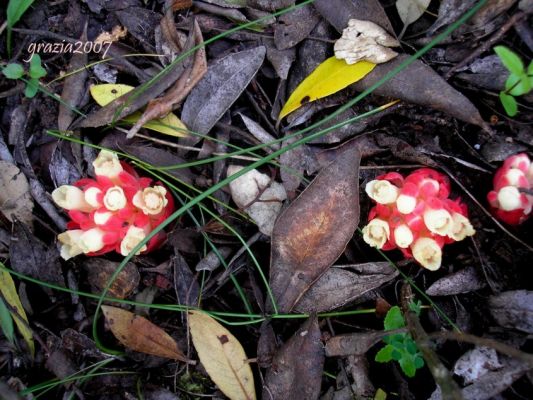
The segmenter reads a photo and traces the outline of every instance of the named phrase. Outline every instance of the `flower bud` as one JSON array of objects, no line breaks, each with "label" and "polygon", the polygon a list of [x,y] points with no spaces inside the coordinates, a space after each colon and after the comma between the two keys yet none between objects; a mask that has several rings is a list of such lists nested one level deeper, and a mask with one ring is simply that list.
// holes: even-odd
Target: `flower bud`
[{"label": "flower bud", "polygon": [[93,219],[95,224],[101,226],[106,224],[113,215],[113,213],[108,211],[96,211],[94,214]]},{"label": "flower bud", "polygon": [[[144,229],[133,226],[130,226],[127,232],[125,237],[123,239],[120,244],[120,251],[123,256],[127,256],[146,236]],[[147,249],[146,244],[134,255],[138,255]]]},{"label": "flower bud", "polygon": [[365,242],[371,246],[376,248],[381,249],[388,240],[390,236],[390,229],[389,225],[386,221],[376,218],[370,221],[362,230],[363,234],[363,238]]},{"label": "flower bud", "polygon": [[425,268],[433,271],[439,269],[441,265],[442,259],[442,250],[438,244],[434,239],[426,237],[421,237],[415,241],[411,248],[412,249],[413,257]]},{"label": "flower bud", "polygon": [[100,196],[102,192],[98,187],[92,187],[85,189],[84,193],[84,197],[85,201],[93,207],[96,208],[100,207],[102,205],[100,200]]},{"label": "flower bud", "polygon": [[85,212],[92,211],[93,207],[85,201],[84,194],[82,190],[75,186],[67,185],[63,185],[55,189],[52,193],[52,198],[57,205],[67,210],[77,210]]},{"label": "flower bud", "polygon": [[137,192],[134,196],[132,200],[133,205],[142,210],[145,215],[156,215],[160,214],[167,205],[168,201],[166,197],[167,191],[164,187],[160,186],[153,187],[149,187]]},{"label": "flower bud", "polygon": [[443,236],[447,235],[453,226],[453,222],[452,217],[448,211],[444,209],[431,209],[423,213],[424,223],[430,232]]},{"label": "flower bud", "polygon": [[515,168],[521,170],[522,172],[526,172],[531,166],[531,162],[527,154],[523,153],[521,153],[512,156],[505,160],[503,167]]},{"label": "flower bud", "polygon": [[498,185],[501,187],[509,186],[522,187],[527,188],[529,185],[529,183],[524,172],[519,169],[515,168],[511,168],[505,172],[499,180]]},{"label": "flower bud", "polygon": [[394,239],[397,246],[401,248],[408,248],[414,240],[413,232],[411,230],[406,224],[402,224],[394,229]]},{"label": "flower bud", "polygon": [[98,228],[92,228],[83,232],[80,238],[79,243],[80,247],[84,253],[89,253],[96,252],[102,249],[105,244],[104,240],[105,232]]},{"label": "flower bud", "polygon": [[453,224],[451,229],[447,235],[456,241],[460,241],[468,236],[472,236],[476,233],[471,223],[468,218],[463,215],[459,213],[454,212],[452,215]]},{"label": "flower bud", "polygon": [[497,199],[499,206],[499,208],[505,211],[511,211],[519,209],[523,206],[522,200],[522,195],[519,191],[517,187],[511,186],[505,186],[498,191],[497,195]]},{"label": "flower bud", "polygon": [[399,190],[397,187],[386,180],[373,180],[368,182],[365,188],[365,190],[369,197],[375,201],[380,204],[391,204],[395,202],[398,196]]},{"label": "flower bud", "polygon": [[93,163],[94,170],[97,176],[104,176],[113,179],[117,177],[124,170],[116,154],[107,150],[101,150],[99,154]]},{"label": "flower bud", "polygon": [[80,245],[80,240],[84,230],[77,229],[75,230],[69,230],[62,233],[58,235],[58,240],[60,243],[60,256],[65,260],[69,259],[83,253],[83,251]]},{"label": "flower bud", "polygon": [[124,208],[127,204],[127,200],[123,190],[120,186],[115,186],[108,189],[105,194],[103,200],[104,205],[108,210],[112,211],[116,211]]},{"label": "flower bud", "polygon": [[397,199],[396,201],[396,205],[399,212],[403,214],[409,214],[415,210],[417,204],[417,200],[416,197],[404,194],[400,194]]}]

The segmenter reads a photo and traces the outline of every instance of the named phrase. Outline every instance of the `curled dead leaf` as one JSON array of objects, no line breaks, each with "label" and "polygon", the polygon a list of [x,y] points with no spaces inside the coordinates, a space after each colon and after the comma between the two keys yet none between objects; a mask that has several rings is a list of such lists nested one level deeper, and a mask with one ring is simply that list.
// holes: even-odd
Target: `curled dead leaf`
[{"label": "curled dead leaf", "polygon": [[176,341],[160,328],[145,318],[136,315],[131,312],[116,307],[108,306],[102,306],[102,310],[107,323],[113,334],[117,339],[121,343],[132,350],[161,357],[163,357],[185,362],[191,364],[195,364],[195,362],[188,359],[178,347]]}]

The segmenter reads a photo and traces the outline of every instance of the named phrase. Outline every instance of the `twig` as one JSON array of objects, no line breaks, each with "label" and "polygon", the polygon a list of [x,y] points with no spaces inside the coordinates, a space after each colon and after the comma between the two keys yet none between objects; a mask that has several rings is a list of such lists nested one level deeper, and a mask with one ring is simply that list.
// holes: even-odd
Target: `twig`
[{"label": "twig", "polygon": [[462,68],[469,64],[483,53],[492,48],[494,44],[500,40],[506,32],[512,28],[515,24],[519,22],[525,18],[527,14],[524,12],[519,12],[514,15],[496,32],[486,41],[482,45],[478,47],[459,63],[448,70],[444,76],[444,79],[448,80],[457,70]]},{"label": "twig", "polygon": [[448,331],[441,331],[429,334],[430,339],[439,339],[452,340],[469,343],[479,346],[483,346],[492,348],[500,353],[513,357],[528,364],[533,369],[533,354],[527,353],[517,349],[504,343],[502,343],[493,339],[480,337],[471,334]]},{"label": "twig", "polygon": [[[142,134],[136,133],[135,136],[144,139],[160,144],[171,147],[185,150],[189,151],[200,152],[203,150],[198,148],[190,146],[182,145],[160,139],[155,138]],[[234,155],[227,158],[237,159],[254,162],[259,160],[259,158],[238,155]],[[227,156],[228,153],[213,152],[212,154],[216,156]],[[122,132],[127,133],[127,130],[119,127],[114,128]]]},{"label": "twig", "polygon": [[463,398],[460,388],[453,379],[451,375],[432,348],[430,339],[428,335],[425,331],[420,322],[417,315],[409,309],[409,304],[413,296],[410,285],[404,283],[401,290],[401,304],[404,315],[409,331],[419,350],[420,350],[435,381],[441,389],[443,399],[462,400]]}]

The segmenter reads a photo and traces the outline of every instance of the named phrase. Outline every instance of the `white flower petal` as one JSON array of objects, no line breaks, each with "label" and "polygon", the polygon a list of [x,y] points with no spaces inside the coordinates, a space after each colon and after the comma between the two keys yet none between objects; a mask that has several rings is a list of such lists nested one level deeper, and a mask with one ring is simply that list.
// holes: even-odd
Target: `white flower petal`
[{"label": "white flower petal", "polygon": [[105,150],[101,150],[97,158],[94,160],[93,165],[96,175],[101,176],[105,176],[111,179],[116,178],[123,170],[117,155],[115,153]]},{"label": "white flower petal", "polygon": [[381,249],[390,237],[390,228],[388,222],[380,219],[376,218],[372,220],[362,229],[364,241],[371,246],[376,248]]},{"label": "white flower petal", "polygon": [[85,201],[84,192],[79,188],[75,186],[67,185],[63,185],[55,189],[52,193],[52,198],[57,205],[67,210],[77,210],[85,212],[92,211],[93,207]]},{"label": "white flower petal", "polygon": [[439,269],[441,265],[442,259],[442,250],[434,239],[424,237],[417,239],[411,248],[413,253],[413,257],[425,268],[433,271]]}]

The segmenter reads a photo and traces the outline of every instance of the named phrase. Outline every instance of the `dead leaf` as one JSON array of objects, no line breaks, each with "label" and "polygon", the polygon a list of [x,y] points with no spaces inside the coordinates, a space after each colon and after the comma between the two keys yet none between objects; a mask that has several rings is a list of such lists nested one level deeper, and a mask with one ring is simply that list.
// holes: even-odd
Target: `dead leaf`
[{"label": "dead leaf", "polygon": [[[124,117],[122,120],[133,125],[130,131],[136,128],[135,133],[142,127],[162,133],[171,136],[178,136],[176,137],[186,136],[187,127],[182,123],[176,115],[168,111],[160,116],[158,112],[154,114],[153,109],[150,115],[154,118],[150,119],[146,113],[146,109],[141,115],[141,112],[136,112]],[[134,90],[134,87],[123,84],[99,84],[90,87],[90,93],[94,100],[101,106],[105,106],[122,96]],[[152,102],[149,102],[149,108]]]},{"label": "dead leaf", "polygon": [[397,47],[401,44],[385,30],[378,25],[370,21],[351,19],[348,22],[348,27],[343,30],[342,37],[335,42],[334,49],[336,58],[344,61],[348,64],[354,64],[360,61],[367,61],[375,64],[384,63],[399,55],[389,47]]},{"label": "dead leaf", "polygon": [[[88,71],[85,67],[87,64],[88,53],[84,52],[80,52],[78,53],[73,53],[67,69],[69,72],[78,71],[64,78],[64,81],[61,96],[62,103],[59,103],[58,124],[58,129],[62,131],[66,131],[74,119],[74,113],[72,109],[79,106],[86,92],[85,88],[85,84],[88,75]],[[85,42],[87,41],[87,24],[85,24],[83,33],[80,38],[80,41]]]},{"label": "dead leaf", "polygon": [[200,286],[195,278],[195,277],[189,266],[181,254],[175,248],[175,254],[172,260],[174,268],[174,285],[178,302],[178,304],[194,306],[198,304],[198,299],[200,295]]},{"label": "dead leaf", "polygon": [[467,267],[463,269],[442,278],[433,283],[425,292],[430,296],[446,296],[455,295],[463,293],[468,293],[482,288],[486,286],[486,283],[481,279],[475,267]]},{"label": "dead leaf", "polygon": [[[282,207],[282,203],[287,197],[286,191],[282,185],[277,182],[271,180],[269,176],[261,173],[256,170],[252,170],[232,181],[229,185],[233,201],[249,215],[256,223],[260,231],[266,235],[270,236],[274,227],[274,223]],[[227,176],[231,176],[244,168],[241,166],[229,165],[227,172]]]},{"label": "dead leaf", "polygon": [[434,24],[429,28],[428,33],[432,35],[439,29],[452,23],[455,21],[475,4],[477,2],[474,0],[442,0],[440,4],[438,12],[438,17]]},{"label": "dead leaf", "polygon": [[503,367],[498,358],[498,354],[494,349],[480,346],[476,346],[475,348],[464,353],[456,362],[453,369],[454,374],[463,378],[465,384],[471,384],[487,373],[491,371],[497,370]]},{"label": "dead leaf", "polygon": [[[138,110],[142,107],[147,104],[149,100],[157,97],[171,86],[181,76],[185,69],[186,58],[174,64],[161,78],[156,80],[152,85],[147,88],[140,86],[129,92],[121,96],[107,105],[93,112],[83,119],[80,119],[74,122],[72,128],[91,127],[99,127],[121,119],[126,116]],[[192,48],[194,41],[194,37],[191,33],[185,46],[184,52]]]},{"label": "dead leaf", "polygon": [[309,290],[303,295],[301,299],[294,307],[295,311],[302,312],[308,312],[312,311],[321,312],[329,311],[343,306],[353,301],[362,296],[366,293],[377,288],[393,279],[398,275],[398,271],[387,262],[380,262],[351,265],[331,268],[323,274]]},{"label": "dead leaf", "polygon": [[[504,364],[503,368],[496,371],[492,371],[488,372],[476,380],[476,382],[462,389],[461,393],[463,400],[486,400],[500,397],[498,395],[512,385],[518,379],[526,373],[530,368],[527,363],[513,359],[508,359]],[[443,397],[439,386],[428,399],[430,400],[442,400]]]},{"label": "dead leaf", "polygon": [[231,254],[232,250],[228,247],[218,247],[217,250],[218,254],[213,251],[211,251],[203,258],[199,261],[195,268],[196,272],[203,271],[207,271],[211,272],[218,268],[221,264],[221,257],[223,261]]},{"label": "dead leaf", "polygon": [[[402,33],[405,31],[406,27],[414,22],[420,18],[424,13],[428,7],[431,0],[396,0],[395,4],[398,14],[404,25],[404,28],[402,29]],[[401,33],[400,36],[404,36]]]},{"label": "dead leaf", "polygon": [[25,176],[18,167],[11,163],[6,161],[0,160],[0,211],[12,222],[14,217],[30,226],[33,221],[33,217],[32,213],[34,204],[33,199],[30,193],[30,189],[28,181]]},{"label": "dead leaf", "polygon": [[[19,331],[27,345],[32,358],[35,356],[35,345],[32,332],[28,324],[28,319],[25,311],[22,305],[13,280],[9,272],[3,269],[0,269],[0,291],[4,299],[11,307],[15,312],[9,311]],[[0,262],[0,266],[4,267],[4,265]]]},{"label": "dead leaf", "polygon": [[65,286],[64,279],[62,273],[59,252],[55,247],[50,248],[32,234],[29,228],[20,221],[15,222],[9,250],[11,266],[15,271],[43,281]]},{"label": "dead leaf", "polygon": [[[259,141],[264,144],[269,143],[275,141],[275,138],[263,128],[260,124],[243,114],[239,113],[246,127],[251,134]],[[281,144],[277,143],[274,143],[264,149],[266,150],[270,149],[275,150],[279,150]]]},{"label": "dead leaf", "polygon": [[266,374],[262,398],[271,400],[286,399],[298,399],[305,400],[318,399],[321,385],[324,361],[324,350],[321,340],[321,334],[316,315],[312,315],[299,329],[278,351],[273,358],[271,367]]},{"label": "dead leaf", "polygon": [[289,312],[311,286],[333,263],[342,253],[358,225],[359,219],[359,187],[358,183],[360,155],[359,149],[352,147],[341,153],[335,161],[323,169],[300,196],[278,217],[272,235],[270,278],[270,283],[280,313]]},{"label": "dead leaf", "polygon": [[[187,59],[186,69],[183,73],[170,89],[162,97],[151,100],[140,118],[129,131],[127,137],[132,138],[144,124],[150,123],[153,120],[159,118],[165,118],[172,115],[171,111],[178,106],[181,102],[191,91],[194,87],[203,77],[207,71],[207,64],[205,48],[203,45],[203,37],[199,26],[195,21],[194,26],[194,42],[195,46],[200,46],[196,51],[194,55],[193,60]],[[181,132],[182,134],[177,136],[185,136],[185,132]]]},{"label": "dead leaf", "polygon": [[345,357],[351,355],[360,356],[364,356],[367,351],[384,337],[383,331],[368,331],[370,332],[353,333],[335,336],[328,340],[325,347],[326,357]]},{"label": "dead leaf", "polygon": [[284,50],[293,47],[303,40],[307,38],[310,33],[319,21],[319,17],[311,5],[307,5],[289,12],[279,17],[278,22],[274,27],[274,41],[278,50]]},{"label": "dead leaf", "polygon": [[188,126],[191,131],[203,134],[207,134],[224,113],[237,99],[252,79],[263,62],[266,50],[263,46],[254,48],[229,55],[217,61],[209,67],[207,73],[191,92],[184,104],[181,117],[183,122]]},{"label": "dead leaf", "polygon": [[[102,258],[92,257],[86,259],[83,263],[84,268],[87,270],[89,283],[93,293],[101,293],[106,286],[110,278],[119,266],[119,262],[115,262]],[[110,297],[114,297],[123,299],[128,297],[138,288],[140,281],[140,276],[135,264],[130,262],[122,270],[114,281],[108,292]]]},{"label": "dead leaf", "polygon": [[120,308],[109,306],[102,306],[102,310],[107,323],[113,334],[117,339],[121,343],[132,350],[161,357],[163,357],[185,362],[194,365],[194,361],[187,359],[173,338],[160,328],[145,318],[136,315],[126,310]]},{"label": "dead leaf", "polygon": [[[433,108],[441,111],[466,122],[486,128],[487,125],[471,101],[451,86],[431,68],[418,59],[378,88],[374,90],[374,94],[382,96],[395,98]],[[377,65],[375,69],[363,79],[351,86],[355,90],[359,92],[366,90],[406,60],[409,56],[402,54],[389,62]]]},{"label": "dead leaf", "polygon": [[518,330],[529,333],[533,333],[533,291],[519,290],[514,291],[507,291],[495,296],[491,296],[489,299],[490,312],[499,325],[509,328]]},{"label": "dead leaf", "polygon": [[194,346],[202,364],[213,381],[226,396],[232,400],[242,399],[249,400],[256,399],[253,375],[245,353],[239,341],[224,327],[204,312],[198,311],[189,311],[189,325]]},{"label": "dead leaf", "polygon": [[319,13],[334,27],[340,32],[347,26],[350,19],[356,19],[370,21],[383,28],[391,34],[395,33],[392,26],[379,0],[316,0],[312,3]]}]

